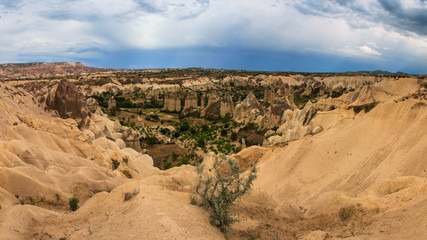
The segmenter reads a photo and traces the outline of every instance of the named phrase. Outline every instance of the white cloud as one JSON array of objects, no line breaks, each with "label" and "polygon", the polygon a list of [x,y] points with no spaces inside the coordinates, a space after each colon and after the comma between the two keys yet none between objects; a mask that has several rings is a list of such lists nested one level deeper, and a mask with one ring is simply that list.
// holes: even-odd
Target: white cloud
[{"label": "white cloud", "polygon": [[366,45],[362,46],[360,46],[359,49],[363,54],[375,56],[382,56],[380,55],[382,54],[377,51],[373,49]]},{"label": "white cloud", "polygon": [[[427,38],[422,35],[403,33],[386,25],[373,21],[372,17],[363,15],[366,10],[373,7],[373,11],[380,11],[380,6],[376,0],[337,1],[303,1],[305,6],[290,0],[210,0],[120,0],[76,0],[72,1],[50,0],[43,1],[25,0],[18,7],[7,9],[0,5],[0,50],[2,54],[0,61],[7,62],[26,54],[47,54],[78,57],[97,57],[96,51],[116,51],[122,49],[149,49],[211,47],[245,48],[274,51],[288,51],[342,55],[359,58],[370,57],[381,58],[405,54],[421,61],[427,61]],[[410,7],[418,2],[407,0],[404,6]]]}]

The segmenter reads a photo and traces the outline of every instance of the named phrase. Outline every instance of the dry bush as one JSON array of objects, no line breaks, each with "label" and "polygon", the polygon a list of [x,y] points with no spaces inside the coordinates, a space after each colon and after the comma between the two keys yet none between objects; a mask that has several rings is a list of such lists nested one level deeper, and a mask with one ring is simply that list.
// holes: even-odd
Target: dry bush
[{"label": "dry bush", "polygon": [[353,205],[349,205],[351,206],[342,207],[339,211],[339,216],[342,221],[344,221],[350,218],[355,212],[355,206]]},{"label": "dry bush", "polygon": [[[191,197],[191,202],[194,204],[200,205],[209,211],[211,215],[211,223],[219,228],[224,232],[228,232],[230,230],[229,226],[239,220],[233,216],[235,216],[233,205],[234,202],[248,191],[250,190],[253,182],[256,178],[256,165],[252,166],[251,170],[246,174],[242,173],[240,166],[234,159],[228,158],[222,155],[223,156],[216,157],[213,163],[212,169],[205,169],[205,165],[202,165],[197,168],[198,176],[197,184],[193,187],[193,191]],[[224,171],[223,167],[228,167]]]}]

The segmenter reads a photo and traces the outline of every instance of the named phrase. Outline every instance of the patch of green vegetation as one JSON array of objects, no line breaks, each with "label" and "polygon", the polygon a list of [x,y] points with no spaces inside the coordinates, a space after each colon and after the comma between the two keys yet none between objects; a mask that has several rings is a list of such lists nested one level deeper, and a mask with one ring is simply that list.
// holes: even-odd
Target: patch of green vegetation
[{"label": "patch of green vegetation", "polygon": [[160,121],[160,119],[158,115],[156,114],[150,114],[146,116],[145,120],[156,122]]},{"label": "patch of green vegetation", "polygon": [[75,211],[78,209],[79,209],[79,204],[78,206],[79,200],[77,198],[73,197],[74,198],[70,198],[69,201],[70,210]]},{"label": "patch of green vegetation", "polygon": [[295,104],[299,105],[303,105],[307,103],[310,100],[309,97],[302,95],[304,96],[295,96],[294,99]]}]

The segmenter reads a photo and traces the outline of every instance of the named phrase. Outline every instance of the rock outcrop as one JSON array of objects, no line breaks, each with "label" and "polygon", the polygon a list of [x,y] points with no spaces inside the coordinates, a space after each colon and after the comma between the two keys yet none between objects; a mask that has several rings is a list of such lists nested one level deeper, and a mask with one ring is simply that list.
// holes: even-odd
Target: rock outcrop
[{"label": "rock outcrop", "polygon": [[164,106],[163,110],[175,112],[180,112],[182,107],[181,104],[181,100],[179,97],[178,93],[175,92],[165,95]]},{"label": "rock outcrop", "polygon": [[91,97],[92,98],[88,98],[86,101],[86,105],[91,112],[97,111],[95,110],[99,107],[99,103],[95,100],[97,99],[95,99]]},{"label": "rock outcrop", "polygon": [[62,80],[62,81],[51,89],[47,97],[46,102],[46,106],[53,110],[57,111],[60,117],[65,118],[72,118],[76,120],[80,127],[87,125],[90,117],[91,113],[87,107],[83,96],[77,89],[73,84],[66,80]]},{"label": "rock outcrop", "polygon": [[184,110],[189,109],[196,109],[198,108],[197,101],[197,94],[195,93],[191,93],[186,96],[184,106]]},{"label": "rock outcrop", "polygon": [[114,97],[111,97],[108,102],[108,108],[109,110],[115,108],[116,106],[116,101]]},{"label": "rock outcrop", "polygon": [[227,94],[221,99],[220,106],[220,116],[224,117],[225,116],[228,114],[231,115],[233,114],[233,106],[234,106],[232,98],[229,94]]},{"label": "rock outcrop", "polygon": [[233,119],[237,122],[249,122],[253,121],[259,117],[257,116],[261,116],[264,115],[265,111],[264,107],[260,104],[253,93],[252,92],[248,94],[248,96],[241,103],[236,106],[233,113]]}]

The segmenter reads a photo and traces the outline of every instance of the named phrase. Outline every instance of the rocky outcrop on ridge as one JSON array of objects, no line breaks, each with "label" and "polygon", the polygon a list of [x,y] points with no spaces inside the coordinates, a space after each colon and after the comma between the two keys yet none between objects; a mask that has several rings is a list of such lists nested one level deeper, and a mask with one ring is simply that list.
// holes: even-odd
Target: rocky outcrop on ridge
[{"label": "rocky outcrop on ridge", "polygon": [[51,89],[46,99],[46,106],[53,110],[56,110],[61,118],[72,118],[76,120],[80,127],[87,125],[91,114],[85,103],[83,95],[79,92],[75,86],[66,80],[62,80],[55,86]]},{"label": "rocky outcrop on ridge", "polygon": [[233,114],[233,119],[237,122],[251,122],[255,120],[260,116],[264,115],[265,111],[264,107],[260,104],[253,93],[249,93],[247,97],[239,104],[235,107]]}]

